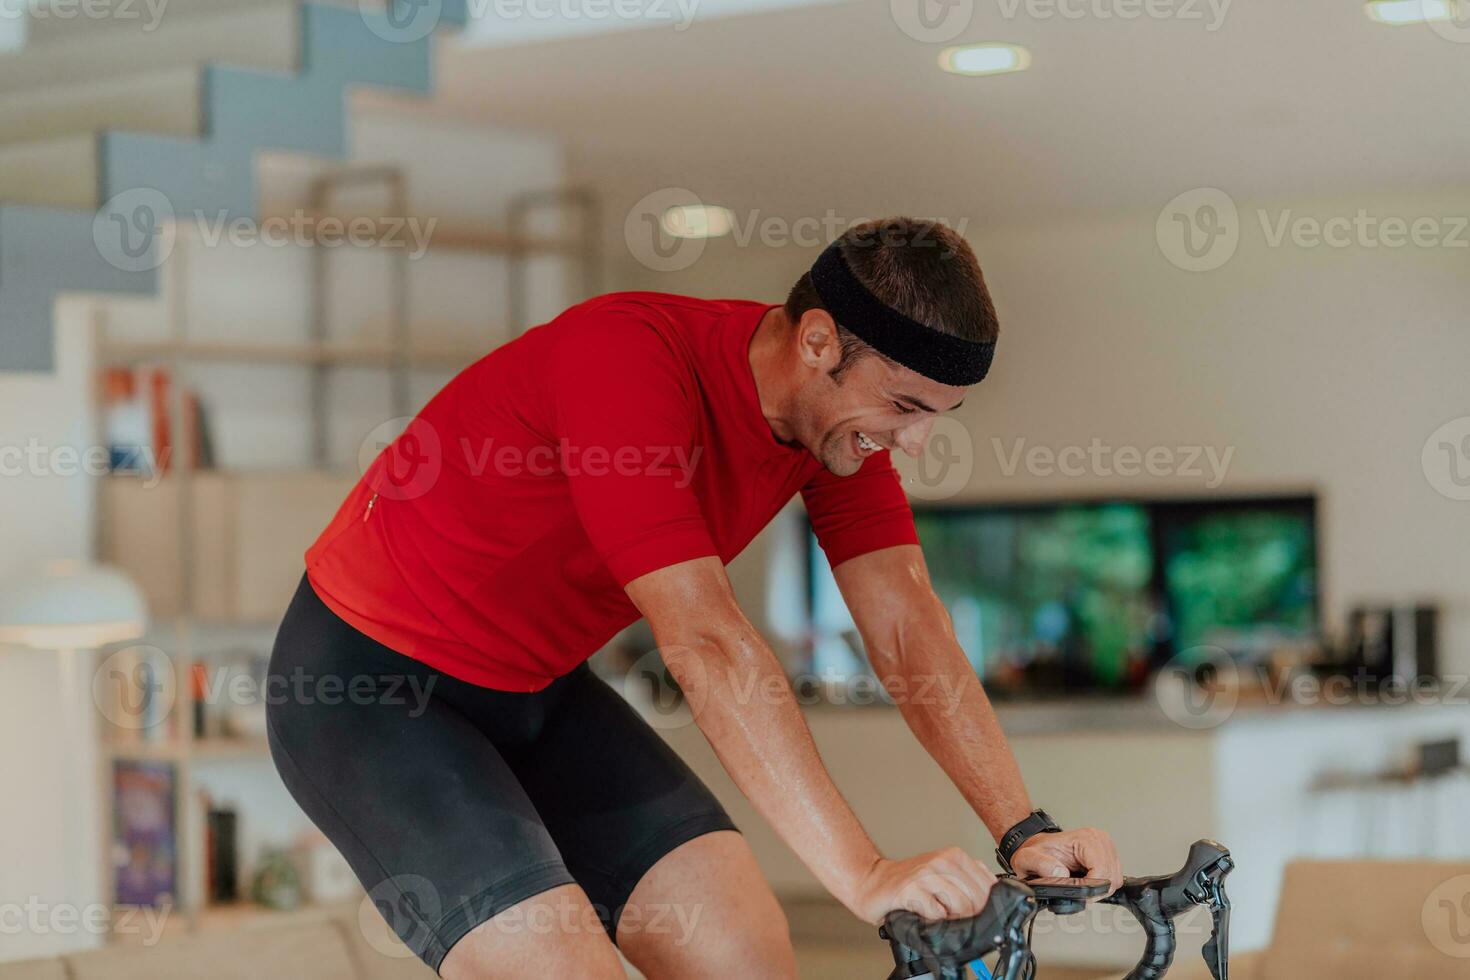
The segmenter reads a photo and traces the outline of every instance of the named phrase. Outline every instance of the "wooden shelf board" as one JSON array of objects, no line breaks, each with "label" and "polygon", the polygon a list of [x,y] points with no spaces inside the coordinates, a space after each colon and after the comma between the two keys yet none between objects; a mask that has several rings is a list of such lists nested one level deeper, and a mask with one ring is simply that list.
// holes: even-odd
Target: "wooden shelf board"
[{"label": "wooden shelf board", "polygon": [[[132,364],[157,361],[268,363],[312,365],[352,365],[389,367],[395,363],[395,353],[386,346],[319,344],[294,344],[230,343],[207,341],[143,341],[139,342],[108,342],[101,346],[98,359],[107,364]],[[425,347],[409,350],[404,358],[409,367],[432,368],[456,368],[465,366],[484,356],[491,349],[489,344],[483,347]]]},{"label": "wooden shelf board", "polygon": [[221,737],[196,741],[190,745],[191,754],[196,760],[268,758],[270,750],[266,738],[225,738]]},{"label": "wooden shelf board", "polygon": [[156,741],[116,742],[105,744],[109,758],[151,761],[202,761],[269,758],[269,747],[265,738],[235,738],[220,737],[188,741],[173,739]]},{"label": "wooden shelf board", "polygon": [[[427,247],[429,251],[444,250],[480,252],[489,254],[568,255],[585,251],[585,244],[575,240],[551,236],[517,235],[485,225],[449,224],[424,216],[401,218],[328,215],[280,218],[301,226],[310,242],[324,241],[336,248],[349,238],[360,242],[364,231],[379,245],[418,246],[415,234],[427,231]],[[332,223],[328,229],[320,227],[328,222]]]}]

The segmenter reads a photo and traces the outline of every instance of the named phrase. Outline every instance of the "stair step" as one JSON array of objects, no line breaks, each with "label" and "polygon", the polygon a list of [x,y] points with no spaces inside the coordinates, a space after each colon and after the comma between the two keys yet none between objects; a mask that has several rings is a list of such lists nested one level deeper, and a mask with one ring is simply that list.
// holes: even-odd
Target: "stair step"
[{"label": "stair step", "polygon": [[432,38],[409,42],[388,42],[365,23],[361,12],[330,5],[309,4],[295,12],[307,42],[299,71],[287,75],[211,65],[204,69],[204,134],[198,139],[163,134],[108,130],[93,144],[78,138],[51,139],[42,143],[0,146],[0,201],[52,207],[94,209],[118,193],[136,188],[154,188],[166,193],[178,213],[197,211],[255,217],[256,209],[255,158],[260,150],[283,150],[336,158],[346,154],[346,92],[359,85],[377,85],[421,94],[429,90]]},{"label": "stair step", "polygon": [[44,370],[52,366],[52,310],[57,294],[80,291],[151,296],[157,290],[158,276],[156,268],[128,271],[105,259],[93,239],[94,223],[92,214],[24,207],[0,206],[0,370]]},{"label": "stair step", "polygon": [[98,136],[90,133],[80,133],[37,142],[0,146],[0,201],[56,208],[95,211],[100,184]]},{"label": "stair step", "polygon": [[209,68],[206,82],[209,137],[194,141],[137,133],[109,133],[103,141],[103,199],[134,187],[156,187],[167,192],[177,211],[257,216],[255,161],[261,151],[279,150],[331,158],[347,156],[346,93],[363,84],[425,94],[430,87],[431,37],[408,43],[388,42],[368,28],[358,11],[312,4],[303,8],[303,34],[308,40],[300,73],[288,77],[227,68]]},{"label": "stair step", "polygon": [[236,65],[266,71],[291,72],[300,63],[301,21],[298,5],[290,0],[274,0],[234,11],[179,18],[165,17],[155,31],[94,30],[41,42],[32,40],[18,53],[0,57],[0,97],[46,89],[208,63]]},{"label": "stair step", "polygon": [[78,0],[58,4],[61,13],[47,13],[43,4],[32,2],[29,6],[26,31],[28,43],[35,44],[75,40],[95,32],[106,32],[115,39],[123,32],[149,33],[166,24],[194,17],[216,15],[279,2],[281,0],[87,0],[85,6]]},{"label": "stair step", "polygon": [[107,128],[134,130],[178,136],[199,136],[202,124],[202,71],[194,65],[143,74],[62,86],[0,98],[0,146],[46,140],[69,135],[98,132]]},{"label": "stair step", "polygon": [[[0,97],[109,79],[146,88],[139,76],[201,64],[199,130],[144,132],[114,129],[66,134],[0,146],[0,370],[47,370],[52,362],[51,310],[58,294],[77,291],[150,294],[158,287],[159,227],[167,228],[167,215],[258,216],[255,164],[262,151],[281,150],[333,157],[350,155],[345,112],[349,92],[362,85],[426,94],[431,89],[434,36],[403,33],[404,14],[416,0],[392,0],[406,5],[391,22],[382,11],[318,4],[273,3],[239,11],[171,19],[120,44],[117,31],[83,30],[75,39],[53,37],[0,60]],[[430,26],[448,28],[465,22],[465,0],[442,0],[442,13]],[[178,125],[182,117],[178,104],[152,118],[155,129]],[[100,235],[116,226],[127,231],[120,247]],[[69,110],[77,121],[86,111]]]}]

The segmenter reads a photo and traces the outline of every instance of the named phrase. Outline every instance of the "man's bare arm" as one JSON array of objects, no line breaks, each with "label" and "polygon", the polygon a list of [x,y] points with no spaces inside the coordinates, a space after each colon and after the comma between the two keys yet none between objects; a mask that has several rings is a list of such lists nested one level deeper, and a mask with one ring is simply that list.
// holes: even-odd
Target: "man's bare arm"
[{"label": "man's bare arm", "polygon": [[[921,549],[911,544],[876,551],[850,560],[834,568],[834,576],[857,625],[874,671],[898,704],[904,719],[928,753],[936,760],[997,840],[1032,811],[1033,805],[1012,752],[988,698],[956,638],[948,612],[934,592]],[[1017,871],[1041,876],[1064,875],[1081,869],[1121,885],[1120,865],[1110,838],[1098,831],[1086,828],[1063,835],[1037,835],[1012,858]]]},{"label": "man's bare arm", "polygon": [[627,585],[628,595],[648,619],[666,664],[685,694],[699,726],[732,779],[824,886],[859,917],[875,923],[894,908],[909,908],[932,918],[971,915],[982,909],[993,878],[983,866],[955,848],[903,861],[884,860],[827,773],[776,657],[739,608],[722,565],[714,557],[681,563],[640,577]]},{"label": "man's bare arm", "polygon": [[898,704],[905,720],[925,749],[939,763],[996,839],[1034,809],[1008,743],[984,690],[955,637],[949,614],[933,591],[921,549],[908,544],[874,552],[846,561],[833,572],[862,637],[872,668]]}]

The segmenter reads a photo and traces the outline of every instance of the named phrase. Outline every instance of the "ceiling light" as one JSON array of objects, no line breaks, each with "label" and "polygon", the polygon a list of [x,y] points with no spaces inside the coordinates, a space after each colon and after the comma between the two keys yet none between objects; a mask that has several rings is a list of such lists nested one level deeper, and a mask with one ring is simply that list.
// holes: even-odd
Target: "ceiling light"
[{"label": "ceiling light", "polygon": [[1031,63],[1031,56],[1028,50],[1018,45],[999,43],[981,43],[947,48],[939,54],[939,64],[942,69],[951,73],[972,76],[989,75],[1027,70]]},{"label": "ceiling light", "polygon": [[688,239],[714,238],[730,234],[733,224],[733,216],[730,210],[721,206],[699,205],[682,205],[668,208],[660,216],[660,225],[663,231],[672,237]]},{"label": "ceiling light", "polygon": [[1365,8],[1368,17],[1377,22],[1396,26],[1437,21],[1452,21],[1456,19],[1459,7],[1463,0],[1369,0]]}]

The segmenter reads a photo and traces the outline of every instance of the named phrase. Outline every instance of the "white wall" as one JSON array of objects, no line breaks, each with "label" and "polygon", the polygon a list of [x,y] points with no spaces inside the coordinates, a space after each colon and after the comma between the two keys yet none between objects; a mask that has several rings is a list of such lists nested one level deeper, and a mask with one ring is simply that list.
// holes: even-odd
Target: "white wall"
[{"label": "white wall", "polygon": [[[19,958],[90,945],[95,939],[59,921],[53,929],[50,916],[60,906],[76,908],[99,899],[100,832],[81,847],[67,835],[69,808],[81,808],[93,815],[96,808],[88,805],[92,783],[72,797],[67,796],[68,775],[96,765],[94,725],[88,691],[73,691],[78,729],[68,734],[58,721],[63,716],[61,660],[55,654],[0,645],[0,691],[4,691],[0,722],[0,783],[6,787],[0,820],[0,901],[8,907],[0,959]],[[87,309],[82,303],[62,302],[57,311],[56,371],[49,375],[0,372],[0,449],[11,450],[0,462],[0,587],[43,559],[86,557],[90,550],[92,503],[86,479],[70,473],[67,460],[53,451],[92,444],[90,417],[80,410],[90,386],[92,360]],[[20,913],[29,921],[34,909],[45,930],[8,931]]]}]

